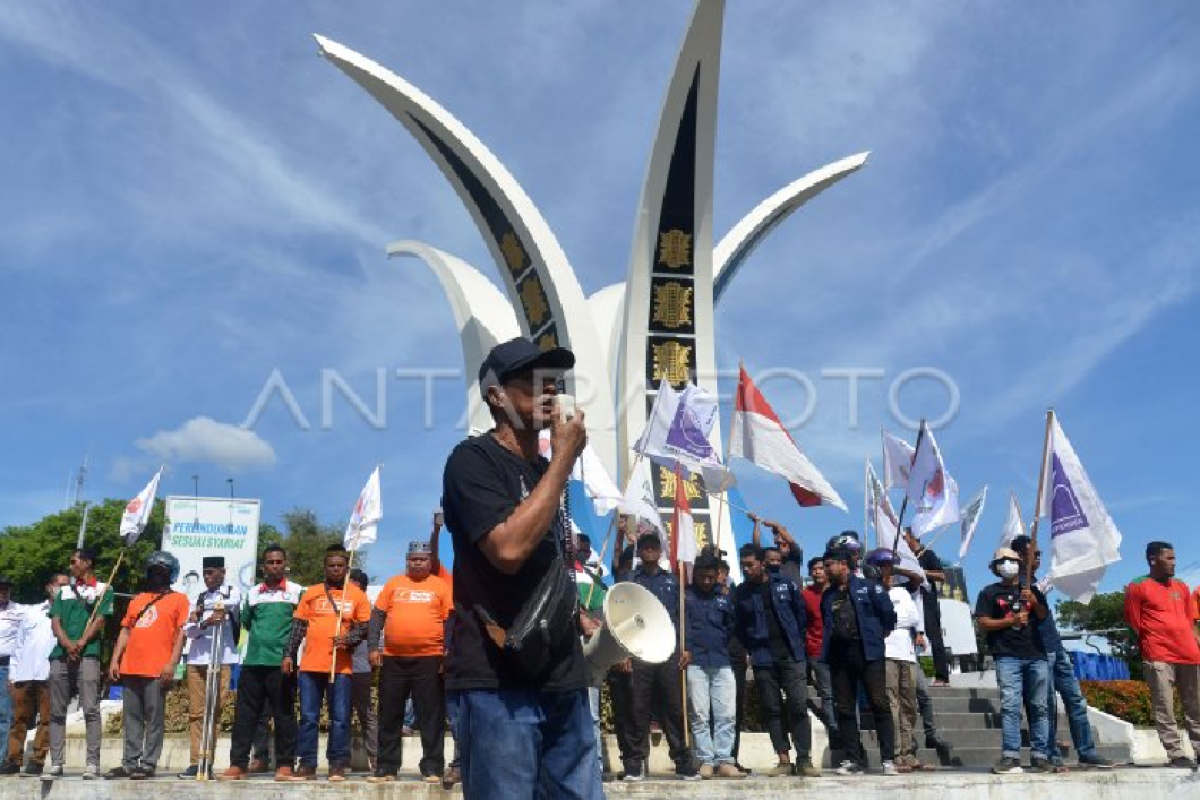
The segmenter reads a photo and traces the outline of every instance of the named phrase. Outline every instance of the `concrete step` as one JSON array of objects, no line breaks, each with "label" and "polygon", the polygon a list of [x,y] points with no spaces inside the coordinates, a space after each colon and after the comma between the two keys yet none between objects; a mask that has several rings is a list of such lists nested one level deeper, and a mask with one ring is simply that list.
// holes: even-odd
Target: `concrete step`
[{"label": "concrete step", "polygon": [[998,687],[971,688],[967,687],[937,687],[929,686],[928,690],[931,697],[936,698],[942,697],[947,698],[963,698],[961,697],[1000,699],[1000,691]]},{"label": "concrete step", "polygon": [[1001,703],[999,698],[978,698],[954,697],[950,698],[942,697],[931,697],[931,702],[936,714],[949,713],[998,713],[1001,709]]},{"label": "concrete step", "polygon": [[[989,769],[1001,756],[1000,744],[998,740],[993,746],[969,747],[954,747],[948,760],[943,762],[935,751],[922,749],[918,751],[918,758],[926,763],[948,768]],[[1098,746],[1098,751],[1101,756],[1123,764],[1129,761],[1129,754],[1125,748],[1117,746]],[[880,768],[879,750],[877,744],[864,738],[863,745],[867,752],[869,767]],[[1022,747],[1022,763],[1029,765],[1030,753],[1027,747]],[[1076,763],[1076,759],[1073,755],[1066,760],[1068,767]]]},{"label": "concrete step", "polygon": [[[985,728],[952,730],[941,728],[940,732],[943,738],[953,747],[994,746],[998,748],[1002,739],[1002,730],[998,728],[993,729]],[[861,733],[864,740],[877,741],[877,737],[874,729],[864,729]],[[1028,736],[1027,729],[1022,728],[1022,740],[1023,746],[1028,746]],[[924,744],[925,739],[923,729],[917,732],[917,740],[919,744]],[[1094,738],[1097,732],[1093,729]],[[1069,733],[1067,738],[1069,742]]]}]

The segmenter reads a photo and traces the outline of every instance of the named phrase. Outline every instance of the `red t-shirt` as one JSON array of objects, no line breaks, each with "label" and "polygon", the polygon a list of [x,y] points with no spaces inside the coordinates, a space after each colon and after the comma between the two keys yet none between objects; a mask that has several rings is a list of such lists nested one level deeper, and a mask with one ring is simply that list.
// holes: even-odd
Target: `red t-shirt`
[{"label": "red t-shirt", "polygon": [[1125,619],[1138,635],[1143,658],[1147,661],[1183,664],[1200,664],[1200,644],[1196,639],[1194,626],[1197,616],[1196,602],[1188,586],[1179,580],[1171,579],[1165,584],[1146,576],[1137,579],[1126,588],[1125,605]]},{"label": "red t-shirt", "polygon": [[818,589],[810,584],[804,588],[803,593],[806,604],[807,617],[806,624],[806,651],[809,658],[819,658],[821,653],[823,638],[823,619],[821,609],[821,599],[825,589]]}]

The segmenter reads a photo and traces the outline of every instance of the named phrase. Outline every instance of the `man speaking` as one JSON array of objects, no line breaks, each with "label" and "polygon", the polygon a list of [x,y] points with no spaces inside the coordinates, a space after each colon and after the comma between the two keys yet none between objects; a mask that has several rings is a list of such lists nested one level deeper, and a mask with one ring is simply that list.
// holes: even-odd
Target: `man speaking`
[{"label": "man speaking", "polygon": [[[494,429],[462,442],[452,451],[444,470],[443,507],[455,550],[453,589],[456,609],[446,670],[447,695],[457,721],[465,798],[601,798],[602,789],[587,691],[573,570],[575,555],[561,502],[572,467],[587,441],[582,411],[570,415],[555,402],[560,378],[575,365],[572,352],[559,348],[541,351],[528,339],[517,338],[494,347],[479,369],[480,390],[494,421]],[[539,430],[551,430],[552,457],[548,460],[539,455]]]}]

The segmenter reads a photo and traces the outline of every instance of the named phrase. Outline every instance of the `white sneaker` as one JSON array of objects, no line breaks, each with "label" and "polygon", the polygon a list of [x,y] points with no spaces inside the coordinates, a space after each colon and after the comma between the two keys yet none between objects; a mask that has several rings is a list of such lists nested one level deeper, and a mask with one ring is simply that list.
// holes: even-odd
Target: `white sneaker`
[{"label": "white sneaker", "polygon": [[882,765],[882,773],[886,776],[898,776],[900,774],[893,761],[884,761]]},{"label": "white sneaker", "polygon": [[99,765],[89,764],[85,768],[82,777],[85,780],[95,780],[100,778]]},{"label": "white sneaker", "polygon": [[844,776],[859,775],[863,773],[862,767],[855,760],[844,760],[836,770],[836,774]]},{"label": "white sneaker", "polygon": [[52,780],[58,778],[62,778],[64,774],[64,769],[62,764],[52,764],[45,772],[42,777],[43,780]]}]

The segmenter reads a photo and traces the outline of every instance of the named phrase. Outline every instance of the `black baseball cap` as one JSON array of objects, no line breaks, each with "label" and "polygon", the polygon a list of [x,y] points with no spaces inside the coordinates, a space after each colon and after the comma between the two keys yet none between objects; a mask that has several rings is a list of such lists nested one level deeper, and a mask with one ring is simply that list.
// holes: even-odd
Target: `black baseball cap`
[{"label": "black baseball cap", "polygon": [[0,586],[11,586],[12,582],[7,575],[0,574]]},{"label": "black baseball cap", "polygon": [[571,351],[561,347],[542,350],[528,338],[518,337],[493,347],[479,369],[480,394],[486,399],[486,391],[490,386],[502,384],[508,378],[520,371],[538,369],[567,371],[575,365],[575,356]]}]

